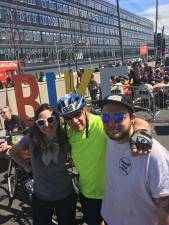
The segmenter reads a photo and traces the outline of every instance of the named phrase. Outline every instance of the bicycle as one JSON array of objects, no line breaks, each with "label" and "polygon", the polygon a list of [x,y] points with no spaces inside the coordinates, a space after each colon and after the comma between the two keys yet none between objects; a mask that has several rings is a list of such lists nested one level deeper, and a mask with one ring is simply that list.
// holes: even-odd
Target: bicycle
[{"label": "bicycle", "polygon": [[[24,191],[29,195],[29,199],[31,200],[31,198],[33,191],[33,183],[32,174],[29,174],[22,169],[22,168],[17,165],[13,159],[9,157],[8,167],[7,172],[7,179],[8,193],[11,200],[12,200],[16,197],[17,191],[18,186],[21,185]],[[5,143],[5,142],[11,145],[12,145],[18,142],[23,136],[23,134],[19,133],[12,133],[6,134],[5,131],[2,131],[0,137],[1,143]],[[27,160],[30,161],[29,152],[28,150],[24,150],[21,152],[21,156]],[[6,151],[8,156],[8,150]]]},{"label": "bicycle", "polygon": [[[7,176],[8,182],[8,189],[10,198],[14,199],[16,197],[18,186],[21,185],[24,191],[28,194],[30,202],[33,192],[33,181],[32,174],[28,174],[24,169],[17,165],[13,159],[11,157],[9,160]],[[12,138],[12,144],[14,144],[18,142],[23,136],[23,135],[19,133],[18,134],[14,133],[16,134],[11,134]],[[26,149],[22,151],[21,154],[22,157],[30,162],[30,158],[29,151]]]}]

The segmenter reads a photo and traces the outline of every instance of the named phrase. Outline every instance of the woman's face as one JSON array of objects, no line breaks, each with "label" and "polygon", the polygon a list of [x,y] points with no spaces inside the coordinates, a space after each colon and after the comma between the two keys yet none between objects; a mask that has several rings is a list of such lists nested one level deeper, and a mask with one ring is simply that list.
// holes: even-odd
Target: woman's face
[{"label": "woman's face", "polygon": [[56,117],[52,115],[52,113],[49,109],[43,111],[39,114],[38,119],[37,121],[36,119],[36,123],[42,133],[49,138],[53,138],[55,136],[58,126],[56,119]]}]

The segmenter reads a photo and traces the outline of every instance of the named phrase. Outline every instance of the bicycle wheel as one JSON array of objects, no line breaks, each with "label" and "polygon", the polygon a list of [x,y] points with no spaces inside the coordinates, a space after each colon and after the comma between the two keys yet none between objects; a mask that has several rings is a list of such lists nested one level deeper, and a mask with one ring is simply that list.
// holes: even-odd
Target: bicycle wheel
[{"label": "bicycle wheel", "polygon": [[18,181],[17,176],[17,170],[15,162],[11,159],[9,160],[8,171],[8,189],[10,198],[14,198],[16,196],[17,186],[18,183],[16,182]]}]

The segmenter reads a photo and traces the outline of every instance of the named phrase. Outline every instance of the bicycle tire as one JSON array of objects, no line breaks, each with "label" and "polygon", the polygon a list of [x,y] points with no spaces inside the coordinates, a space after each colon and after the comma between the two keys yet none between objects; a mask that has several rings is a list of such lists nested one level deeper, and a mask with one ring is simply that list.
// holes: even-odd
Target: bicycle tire
[{"label": "bicycle tire", "polygon": [[17,174],[17,170],[15,162],[11,159],[9,160],[8,169],[8,175],[7,179],[8,183],[8,190],[10,198],[13,198],[11,199],[15,198],[17,191],[18,181]]}]

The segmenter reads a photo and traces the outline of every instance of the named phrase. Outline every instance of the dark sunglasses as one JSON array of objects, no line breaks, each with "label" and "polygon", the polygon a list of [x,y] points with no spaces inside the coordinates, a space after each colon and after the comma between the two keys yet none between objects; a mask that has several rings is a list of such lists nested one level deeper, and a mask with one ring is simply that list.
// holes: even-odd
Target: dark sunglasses
[{"label": "dark sunglasses", "polygon": [[83,111],[84,110],[81,110],[75,113],[70,116],[64,116],[64,119],[68,121],[69,120],[73,119],[74,118],[78,118],[82,115]]},{"label": "dark sunglasses", "polygon": [[111,120],[115,122],[116,123],[121,123],[124,119],[126,116],[126,114],[122,113],[117,113],[113,115],[111,115],[104,113],[106,114],[102,114],[101,118],[102,118],[103,123],[107,123]]},{"label": "dark sunglasses", "polygon": [[56,121],[56,117],[55,116],[51,116],[45,119],[39,119],[34,122],[36,123],[38,127],[43,127],[44,126],[46,121],[49,123],[47,124],[51,124],[55,122]]}]

